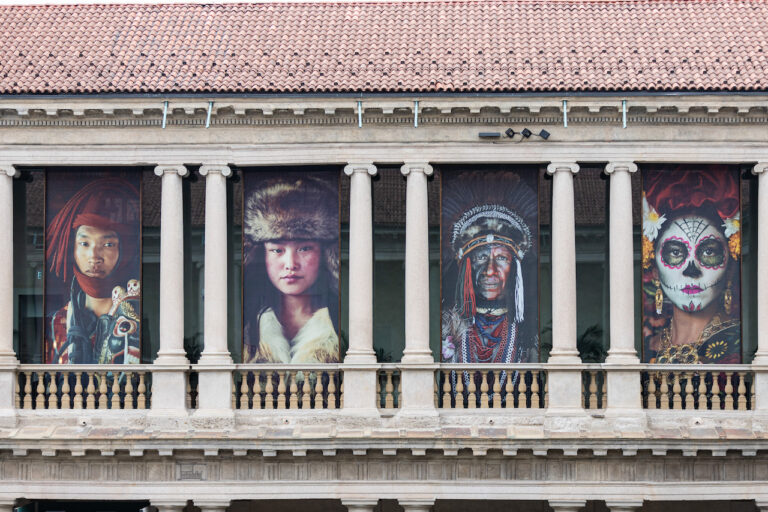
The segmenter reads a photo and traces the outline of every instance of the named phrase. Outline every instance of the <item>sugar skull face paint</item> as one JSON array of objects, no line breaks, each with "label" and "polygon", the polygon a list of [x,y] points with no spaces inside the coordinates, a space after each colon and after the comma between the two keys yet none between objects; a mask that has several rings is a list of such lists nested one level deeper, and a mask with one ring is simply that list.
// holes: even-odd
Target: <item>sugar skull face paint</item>
[{"label": "sugar skull face paint", "polygon": [[702,216],[690,215],[675,218],[668,222],[659,236],[656,250],[655,259],[663,292],[677,308],[691,313],[704,309],[723,293],[729,256],[727,240],[715,224]]}]

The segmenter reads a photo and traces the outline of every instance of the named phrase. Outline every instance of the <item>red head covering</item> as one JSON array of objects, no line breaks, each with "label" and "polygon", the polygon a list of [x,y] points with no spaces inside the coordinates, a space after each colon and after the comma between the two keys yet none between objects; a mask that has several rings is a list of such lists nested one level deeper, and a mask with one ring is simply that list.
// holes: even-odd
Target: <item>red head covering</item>
[{"label": "red head covering", "polygon": [[669,217],[678,211],[698,209],[706,205],[713,207],[722,219],[731,218],[739,212],[740,202],[738,174],[730,167],[715,165],[708,166],[697,166],[694,170],[687,166],[682,166],[677,169],[672,169],[647,173],[643,175],[645,195],[648,202],[659,214]]},{"label": "red head covering", "polygon": [[[126,275],[133,270],[137,256],[138,220],[134,222],[128,220],[129,212],[138,213],[138,192],[132,184],[121,178],[105,178],[92,181],[74,194],[48,225],[46,237],[47,243],[46,258],[49,263],[49,271],[68,282],[70,268],[84,292],[93,298],[110,298],[113,287],[124,283],[133,276]],[[103,230],[116,232],[120,241],[120,257],[116,267],[106,278],[96,278],[87,276],[81,273],[74,262],[74,232],[81,226],[91,226]]]}]

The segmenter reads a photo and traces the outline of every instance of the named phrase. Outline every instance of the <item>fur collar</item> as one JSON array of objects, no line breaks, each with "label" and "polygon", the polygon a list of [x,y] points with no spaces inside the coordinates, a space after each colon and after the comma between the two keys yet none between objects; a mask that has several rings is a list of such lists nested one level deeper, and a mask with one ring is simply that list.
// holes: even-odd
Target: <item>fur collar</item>
[{"label": "fur collar", "polygon": [[262,314],[259,323],[259,345],[256,353],[250,362],[277,363],[303,363],[307,364],[339,362],[339,341],[329,314],[328,308],[321,308],[314,313],[293,339],[288,340],[285,336],[282,326],[273,310],[269,309]]}]

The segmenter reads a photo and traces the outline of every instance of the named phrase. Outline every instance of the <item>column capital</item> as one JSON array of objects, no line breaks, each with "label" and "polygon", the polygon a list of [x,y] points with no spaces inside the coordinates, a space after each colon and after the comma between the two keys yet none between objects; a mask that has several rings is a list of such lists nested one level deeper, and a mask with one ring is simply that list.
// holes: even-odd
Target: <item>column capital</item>
[{"label": "column capital", "polygon": [[404,176],[408,176],[412,172],[423,172],[427,176],[431,176],[434,172],[433,168],[429,163],[425,162],[405,162],[401,167],[400,171]]},{"label": "column capital", "polygon": [[170,502],[166,501],[151,500],[150,502],[152,506],[156,508],[160,512],[182,512],[186,506],[186,502],[182,503],[175,501]]},{"label": "column capital", "polygon": [[349,512],[372,512],[378,504],[378,499],[342,499],[341,502],[344,507],[346,507]]},{"label": "column capital", "polygon": [[398,500],[398,504],[404,508],[405,512],[427,512],[433,507],[435,502],[435,498],[418,498],[414,499],[402,499]]},{"label": "column capital", "polygon": [[355,162],[347,164],[344,168],[344,173],[349,176],[351,176],[355,173],[361,173],[365,172],[372,176],[377,175],[377,169],[375,165],[371,162]]},{"label": "column capital", "polygon": [[230,500],[193,500],[195,507],[199,508],[203,512],[224,512],[230,505]]},{"label": "column capital", "polygon": [[204,164],[200,167],[199,172],[202,176],[206,176],[210,173],[219,173],[226,178],[231,176],[233,173],[231,169],[228,165],[224,164],[216,163],[210,163],[208,164]]},{"label": "column capital", "polygon": [[14,165],[10,164],[6,164],[0,163],[0,174],[4,174],[12,178],[19,177],[20,173]]},{"label": "column capital", "polygon": [[586,500],[549,500],[548,502],[550,507],[556,512],[576,512],[582,508],[586,506]]},{"label": "column capital", "polygon": [[580,168],[578,164],[574,162],[551,162],[547,167],[547,174],[553,175],[557,172],[569,172],[573,174],[577,174]]},{"label": "column capital", "polygon": [[610,162],[606,165],[605,170],[606,174],[610,175],[617,171],[625,171],[629,173],[633,173],[638,170],[638,166],[633,162]]},{"label": "column capital", "polygon": [[189,171],[185,165],[181,164],[158,164],[154,170],[155,175],[160,176],[167,174],[176,173],[181,177],[185,177],[189,175]]},{"label": "column capital", "polygon": [[758,175],[768,170],[768,161],[759,161],[752,169],[752,174]]},{"label": "column capital", "polygon": [[643,506],[643,500],[606,500],[606,507],[612,512],[633,512],[639,509]]}]

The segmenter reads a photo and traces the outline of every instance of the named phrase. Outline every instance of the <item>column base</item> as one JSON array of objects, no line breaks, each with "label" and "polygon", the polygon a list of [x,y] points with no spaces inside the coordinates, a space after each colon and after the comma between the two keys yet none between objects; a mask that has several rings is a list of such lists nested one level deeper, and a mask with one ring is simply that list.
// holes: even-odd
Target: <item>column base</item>
[{"label": "column base", "polygon": [[605,361],[605,364],[627,365],[636,364],[640,363],[639,359],[635,350],[627,351],[609,350],[608,354]]},{"label": "column base", "polygon": [[229,352],[206,352],[204,351],[201,356],[201,357],[196,366],[215,365],[233,365],[233,360]]},{"label": "column base", "polygon": [[564,350],[551,350],[549,358],[547,362],[549,364],[582,364],[582,361],[578,351],[574,350],[562,351]]},{"label": "column base", "polygon": [[434,358],[432,352],[429,350],[413,350],[405,349],[402,356],[401,361],[402,364],[417,364],[422,365],[426,364],[430,365],[435,364]]},{"label": "column base", "polygon": [[183,350],[179,351],[158,352],[157,357],[153,362],[153,365],[160,366],[189,366],[190,362],[187,358],[186,354]]},{"label": "column base", "polygon": [[377,364],[376,354],[372,350],[368,351],[356,351],[348,350],[346,354],[344,359],[343,364],[364,365]]}]

